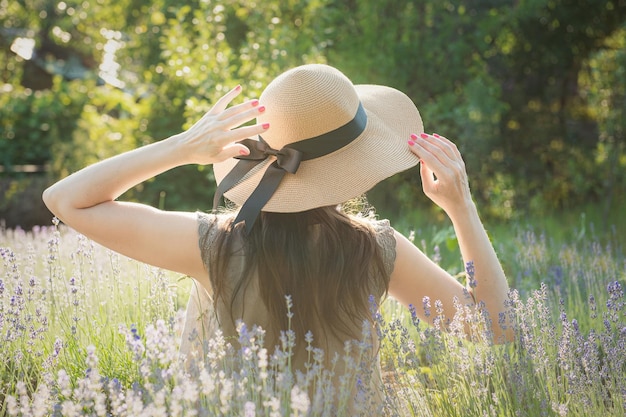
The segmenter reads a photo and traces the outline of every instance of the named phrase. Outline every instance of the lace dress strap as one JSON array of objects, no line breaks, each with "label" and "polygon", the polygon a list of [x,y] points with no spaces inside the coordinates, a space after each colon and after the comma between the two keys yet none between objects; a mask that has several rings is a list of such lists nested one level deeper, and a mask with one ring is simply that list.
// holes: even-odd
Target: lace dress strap
[{"label": "lace dress strap", "polygon": [[198,227],[199,245],[204,266],[207,270],[210,263],[211,253],[211,249],[217,237],[219,229],[219,217],[213,214],[209,214],[200,212],[197,212]]},{"label": "lace dress strap", "polygon": [[377,243],[382,251],[383,259],[383,263],[387,276],[391,275],[394,269],[396,254],[396,242],[394,234],[394,230],[391,226],[389,220],[383,219],[385,220],[380,220],[374,223],[374,227],[376,234]]}]

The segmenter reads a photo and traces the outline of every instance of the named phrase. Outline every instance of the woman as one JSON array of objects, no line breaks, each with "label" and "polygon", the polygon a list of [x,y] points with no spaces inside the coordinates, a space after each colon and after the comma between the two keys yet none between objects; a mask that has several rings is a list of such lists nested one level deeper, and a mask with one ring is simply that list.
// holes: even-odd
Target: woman
[{"label": "woman", "polygon": [[[219,327],[227,337],[235,337],[237,320],[266,327],[271,342],[288,326],[285,296],[292,296],[294,314],[290,324],[297,337],[293,366],[301,368],[305,356],[300,342],[307,331],[312,331],[317,345],[327,350],[327,357],[343,349],[344,341],[360,338],[363,322],[371,322],[370,300],[380,301],[387,293],[407,306],[420,306],[425,296],[442,302],[445,317],[455,316],[454,299],[466,300],[468,291],[474,301],[484,303],[493,323],[499,323],[498,315],[505,310],[508,287],[501,265],[482,225],[470,194],[463,161],[455,145],[442,136],[425,134],[419,112],[409,98],[393,88],[369,85],[354,85],[339,71],[326,65],[304,65],[277,76],[258,99],[227,107],[242,90],[239,86],[228,93],[190,129],[169,138],[94,164],[56,183],[44,192],[44,202],[59,219],[88,237],[128,257],[193,277],[202,291],[190,298],[183,350],[189,350],[189,335],[208,323],[208,337]],[[453,223],[465,263],[473,262],[476,285],[465,288],[386,222],[346,215],[338,205],[361,195],[383,179],[419,164],[424,193],[445,211]],[[222,195],[240,207],[236,213],[208,214],[161,211],[145,205],[115,201],[126,190],[173,167],[191,164],[213,164],[218,187],[215,201],[218,205]],[[496,324],[491,328],[496,342],[509,336]],[[425,321],[433,320],[418,308],[417,313]],[[208,307],[210,320],[198,321]],[[256,118],[257,124],[239,127]]]}]

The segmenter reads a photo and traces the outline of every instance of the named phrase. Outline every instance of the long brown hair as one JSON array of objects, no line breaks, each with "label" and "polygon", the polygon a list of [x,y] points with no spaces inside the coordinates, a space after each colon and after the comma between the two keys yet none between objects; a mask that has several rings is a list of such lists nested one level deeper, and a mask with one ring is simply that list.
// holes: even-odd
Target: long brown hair
[{"label": "long brown hair", "polygon": [[[256,271],[258,275],[260,295],[270,317],[270,334],[278,335],[281,330],[287,330],[289,324],[285,295],[291,295],[293,304],[293,315],[290,326],[300,341],[310,329],[317,341],[327,340],[329,334],[341,340],[358,339],[363,320],[372,320],[370,301],[372,295],[378,297],[386,293],[390,279],[385,272],[382,254],[377,243],[374,229],[369,220],[346,214],[335,206],[318,208],[298,213],[278,213],[262,212],[248,236],[243,236],[243,228],[241,224],[231,229],[227,223],[217,237],[214,261],[209,264],[214,303],[223,302],[225,306],[230,306],[231,320],[236,320],[233,309],[237,295],[247,287]],[[240,276],[226,284],[229,264],[234,254],[242,250],[244,254],[244,267]]]}]

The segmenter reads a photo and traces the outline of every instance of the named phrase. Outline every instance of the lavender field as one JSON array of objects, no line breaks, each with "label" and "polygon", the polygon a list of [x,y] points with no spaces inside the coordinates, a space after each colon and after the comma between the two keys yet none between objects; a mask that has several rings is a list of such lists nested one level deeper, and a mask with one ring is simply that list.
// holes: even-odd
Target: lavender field
[{"label": "lavender field", "polygon": [[[240,326],[240,349],[235,350],[221,337],[208,342],[206,354],[181,362],[177,354],[184,308],[191,280],[123,258],[60,226],[37,228],[27,233],[20,230],[0,230],[0,416],[300,416],[373,415],[365,400],[350,410],[346,405],[353,387],[333,384],[333,370],[324,366],[323,352],[311,347],[311,339],[298,341],[287,331],[278,350],[264,345],[262,329]],[[438,324],[427,326],[392,300],[386,301],[377,319],[382,340],[381,361],[387,395],[385,412],[390,415],[429,416],[618,416],[626,415],[626,309],[625,305],[626,259],[621,247],[584,238],[566,245],[530,231],[520,231],[499,250],[513,288],[508,314],[517,331],[514,344],[492,345],[482,329],[484,315],[460,301],[447,333]],[[307,374],[290,372],[289,359],[294,342],[307,344],[311,362]],[[419,307],[437,316],[438,301],[425,299]],[[336,359],[345,362],[347,372],[355,372],[360,365],[347,355]],[[467,323],[473,329],[471,340],[457,336]]]}]

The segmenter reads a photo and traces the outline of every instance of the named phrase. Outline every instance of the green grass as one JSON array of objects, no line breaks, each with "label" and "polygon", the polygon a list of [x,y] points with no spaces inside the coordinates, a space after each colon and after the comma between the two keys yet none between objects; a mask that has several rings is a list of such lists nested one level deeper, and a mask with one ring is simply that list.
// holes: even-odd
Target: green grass
[{"label": "green grass", "polygon": [[[176,359],[178,334],[190,283],[188,279],[134,262],[111,252],[66,229],[57,230],[51,227],[28,232],[5,230],[0,233],[0,351],[0,415],[161,415],[307,415],[303,410],[310,406],[310,415],[351,415],[340,411],[324,414],[329,408],[302,393],[311,393],[311,381],[332,391],[332,381],[322,373],[320,361],[313,354],[310,381],[291,374],[286,358],[292,341],[285,339],[283,349],[273,356],[253,329],[242,329],[242,339],[250,349],[236,352],[217,339],[209,349],[209,356],[185,370]],[[522,221],[488,226],[513,288],[509,315],[516,328],[516,342],[497,346],[484,342],[481,312],[461,304],[449,333],[423,324],[391,299],[382,306],[379,329],[382,339],[380,355],[388,399],[388,414],[423,416],[622,416],[626,410],[626,310],[623,290],[626,280],[622,218],[616,218],[616,228],[593,226],[601,212],[590,208],[588,213],[545,216],[533,220],[532,227]],[[462,268],[455,239],[446,222],[424,223],[415,226],[415,242],[454,274]],[[474,341],[455,336],[456,331],[469,321],[475,328]],[[335,405],[351,394],[346,388],[333,391]]]}]

